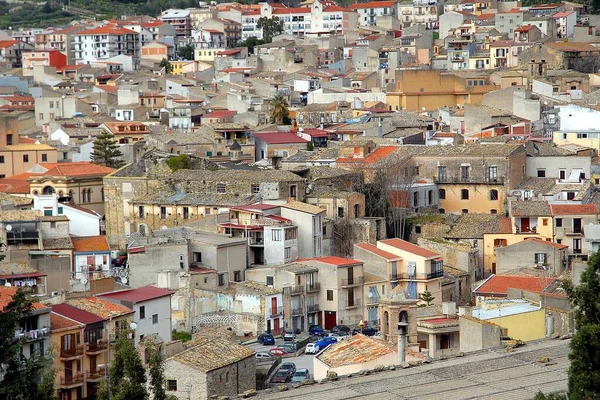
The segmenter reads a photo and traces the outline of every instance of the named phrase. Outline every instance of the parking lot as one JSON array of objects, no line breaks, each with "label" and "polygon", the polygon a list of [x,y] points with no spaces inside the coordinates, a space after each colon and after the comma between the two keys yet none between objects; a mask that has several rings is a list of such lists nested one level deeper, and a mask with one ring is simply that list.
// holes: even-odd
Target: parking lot
[{"label": "parking lot", "polygon": [[[304,368],[308,369],[312,378],[313,374],[313,361],[314,355],[308,354],[303,354],[293,357],[285,357],[283,362],[291,362],[295,363],[297,369]],[[259,343],[253,343],[246,346],[257,352],[267,352],[271,349],[275,347],[279,347],[284,343],[284,340],[280,338],[275,338],[275,345],[263,345]],[[297,339],[301,340],[307,337],[305,334],[304,336],[298,335]]]}]

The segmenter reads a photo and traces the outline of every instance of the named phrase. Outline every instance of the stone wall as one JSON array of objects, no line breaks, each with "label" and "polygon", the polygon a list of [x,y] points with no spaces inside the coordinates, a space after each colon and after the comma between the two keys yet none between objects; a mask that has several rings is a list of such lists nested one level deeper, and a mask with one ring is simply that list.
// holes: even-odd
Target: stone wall
[{"label": "stone wall", "polygon": [[419,238],[417,242],[419,246],[426,248],[439,254],[443,259],[445,265],[467,272],[470,278],[470,284],[483,277],[482,267],[479,263],[479,251],[467,245],[440,240],[435,240],[423,238]]},{"label": "stone wall", "polygon": [[247,390],[256,388],[256,364],[253,356],[233,364],[207,373],[207,379],[208,397],[215,396],[227,396],[231,398],[237,397],[237,394],[242,393]]}]

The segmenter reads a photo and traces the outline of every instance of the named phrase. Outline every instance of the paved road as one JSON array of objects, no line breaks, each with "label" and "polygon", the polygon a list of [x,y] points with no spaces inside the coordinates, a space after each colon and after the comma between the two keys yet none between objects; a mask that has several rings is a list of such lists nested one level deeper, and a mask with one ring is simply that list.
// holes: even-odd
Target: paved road
[{"label": "paved road", "polygon": [[[409,369],[384,372],[367,376],[341,379],[335,382],[302,387],[282,393],[271,393],[259,392],[257,399],[266,400],[297,400],[323,398],[330,400],[361,399],[372,400],[465,400],[469,399],[488,400],[531,400],[538,390],[548,393],[567,389],[569,341],[550,340],[536,343],[531,343],[511,353],[506,353],[501,349],[484,353],[470,354],[465,357],[439,361]],[[552,365],[544,365],[535,362],[540,355],[549,357]]]},{"label": "paved road", "polygon": [[[294,357],[287,357],[283,360],[286,362],[294,362],[297,369],[304,368],[308,369],[312,377],[313,371],[313,361],[314,355],[306,354],[301,354],[300,356]],[[271,349],[279,346],[284,343],[283,339],[275,339],[275,346],[271,345],[267,345],[265,346],[259,343],[248,344],[248,347],[257,352],[267,352]]]}]

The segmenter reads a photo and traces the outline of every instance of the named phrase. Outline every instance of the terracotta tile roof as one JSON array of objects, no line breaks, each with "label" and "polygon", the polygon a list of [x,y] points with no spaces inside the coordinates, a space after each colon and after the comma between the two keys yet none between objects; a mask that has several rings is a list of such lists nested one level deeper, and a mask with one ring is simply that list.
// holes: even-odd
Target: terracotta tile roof
[{"label": "terracotta tile roof", "polygon": [[337,5],[328,5],[330,6],[326,6],[323,10],[323,12],[353,12],[353,10],[349,8],[342,7]]},{"label": "terracotta tile roof", "polygon": [[532,277],[522,276],[500,275],[493,275],[472,291],[474,295],[479,296],[505,297],[508,293],[509,288],[519,289],[536,293],[542,293],[554,280],[554,278],[546,277]]},{"label": "terracotta tile roof", "polygon": [[551,216],[552,214],[549,204],[545,201],[532,200],[528,201],[511,201],[511,216],[516,217],[539,216]]},{"label": "terracotta tile roof", "polygon": [[349,8],[354,9],[375,8],[387,8],[392,7],[396,5],[397,1],[372,1],[374,2],[363,3],[353,4],[349,6]]},{"label": "terracotta tile roof", "polygon": [[[254,357],[255,352],[249,348],[232,342],[225,339],[215,337],[211,338],[200,336],[195,338],[189,343],[190,347],[185,351],[174,356],[172,359],[204,372],[207,372],[224,367],[249,358]],[[252,358],[249,362],[255,362]]]},{"label": "terracotta tile roof", "polygon": [[[307,260],[312,260],[326,264],[337,266],[344,266],[351,265],[362,264],[362,261],[334,256],[325,256],[327,257],[322,257],[310,259]],[[301,261],[303,260],[299,260],[297,261]]]},{"label": "terracotta tile roof", "polygon": [[339,158],[335,161],[338,163],[358,163],[373,164],[378,162],[384,159],[388,156],[392,154],[397,148],[397,146],[380,146],[367,156],[363,158]]},{"label": "terracotta tile roof", "polygon": [[403,258],[399,256],[380,249],[375,246],[375,245],[368,243],[359,243],[355,245],[355,246],[369,252],[389,260],[401,259]]},{"label": "terracotta tile roof", "polygon": [[311,12],[310,8],[304,7],[300,7],[296,8],[281,8],[273,9],[272,12],[273,15],[286,14],[310,14]]},{"label": "terracotta tile roof", "polygon": [[254,136],[263,142],[267,144],[305,144],[309,142],[293,133],[289,132],[270,132],[268,133],[253,133],[253,137]]},{"label": "terracotta tile roof", "polygon": [[357,334],[341,341],[330,346],[317,357],[322,362],[332,368],[365,363],[376,360],[381,357],[397,352],[396,346],[384,340],[372,338],[361,334]]},{"label": "terracotta tile roof", "polygon": [[108,293],[100,295],[100,297],[110,299],[129,301],[135,303],[143,302],[163,297],[170,296],[176,292],[152,286],[147,286],[134,289],[120,291],[116,292]]},{"label": "terracotta tile roof", "polygon": [[89,298],[84,298],[68,300],[66,303],[70,305],[95,315],[103,319],[113,318],[133,313],[133,311],[125,307],[111,302],[98,297],[87,297]]},{"label": "terracotta tile roof", "polygon": [[132,30],[117,26],[111,25],[104,26],[87,30],[74,34],[78,36],[85,35],[120,35],[131,34],[138,35],[138,33]]},{"label": "terracotta tile roof", "polygon": [[97,236],[79,237],[72,237],[73,246],[75,252],[110,252],[110,247],[106,238],[106,236],[102,235]]},{"label": "terracotta tile roof", "polygon": [[4,151],[8,152],[13,151],[51,151],[56,149],[46,144],[29,144],[25,143],[23,144],[19,144],[3,146],[0,147],[0,151]]},{"label": "terracotta tile roof", "polygon": [[237,114],[237,111],[231,110],[214,110],[212,113],[204,115],[203,119],[204,118],[222,118],[231,117]]},{"label": "terracotta tile roof", "polygon": [[46,276],[46,274],[41,273],[36,269],[30,266],[29,264],[21,262],[14,262],[2,261],[0,264],[0,277],[4,277],[9,276],[15,278],[25,276]]},{"label": "terracotta tile roof", "polygon": [[[18,289],[18,288],[14,287],[10,287],[0,286],[0,311],[3,311],[6,306],[11,302]],[[32,305],[33,309],[38,310],[48,309],[50,312],[50,307],[37,302],[33,302]]]},{"label": "terracotta tile roof", "polygon": [[78,322],[68,318],[52,312],[51,315],[51,328],[52,332],[58,332],[56,331],[75,329],[84,327],[84,325]]},{"label": "terracotta tile roof", "polygon": [[597,204],[554,204],[549,206],[553,216],[554,215],[591,215],[598,214]]},{"label": "terracotta tile roof", "polygon": [[314,205],[309,204],[297,201],[292,201],[282,205],[280,207],[289,209],[303,212],[315,215],[325,212],[325,210],[321,208]]},{"label": "terracotta tile roof", "polygon": [[48,169],[49,170],[42,175],[47,176],[60,176],[69,177],[92,176],[103,177],[115,171],[115,169],[99,165],[89,162],[73,162],[69,163],[60,163]]},{"label": "terracotta tile roof", "polygon": [[568,246],[563,244],[560,244],[549,241],[544,240],[537,238],[526,238],[526,241],[530,241],[550,247],[553,247],[559,249],[564,249],[568,248]]},{"label": "terracotta tile roof", "polygon": [[3,40],[1,41],[0,42],[0,48],[7,48],[15,45],[21,42],[17,40]]},{"label": "terracotta tile roof", "polygon": [[570,52],[600,52],[600,48],[594,46],[588,43],[574,42],[548,42],[544,44],[550,47],[559,51]]},{"label": "terracotta tile roof", "polygon": [[103,321],[104,319],[96,315],[89,312],[73,306],[66,303],[60,303],[62,304],[52,305],[52,312],[53,312],[86,325],[90,324],[94,324]]},{"label": "terracotta tile roof", "polygon": [[378,243],[382,243],[396,248],[419,256],[427,258],[433,258],[440,257],[439,254],[406,241],[397,238],[388,239],[379,241]]}]

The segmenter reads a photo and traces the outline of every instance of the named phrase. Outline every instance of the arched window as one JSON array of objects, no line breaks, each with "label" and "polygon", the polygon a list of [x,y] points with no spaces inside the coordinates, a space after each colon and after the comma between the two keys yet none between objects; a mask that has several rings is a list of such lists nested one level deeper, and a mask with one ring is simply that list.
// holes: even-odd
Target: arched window
[{"label": "arched window", "polygon": [[446,199],[446,193],[445,189],[439,189],[439,197],[440,201],[442,199]]},{"label": "arched window", "polygon": [[64,197],[64,193],[62,190],[58,192],[58,196],[60,197]]},{"label": "arched window", "polygon": [[93,190],[89,188],[87,191],[87,202],[90,203],[92,202],[91,197],[92,191]]},{"label": "arched window", "polygon": [[33,193],[33,195],[37,196],[39,193],[37,190],[34,190]]},{"label": "arched window", "polygon": [[87,198],[87,189],[83,189],[82,192],[81,199],[81,203],[85,203]]},{"label": "arched window", "polygon": [[46,195],[54,194],[55,193],[55,189],[51,186],[45,186],[42,191],[43,194]]}]

